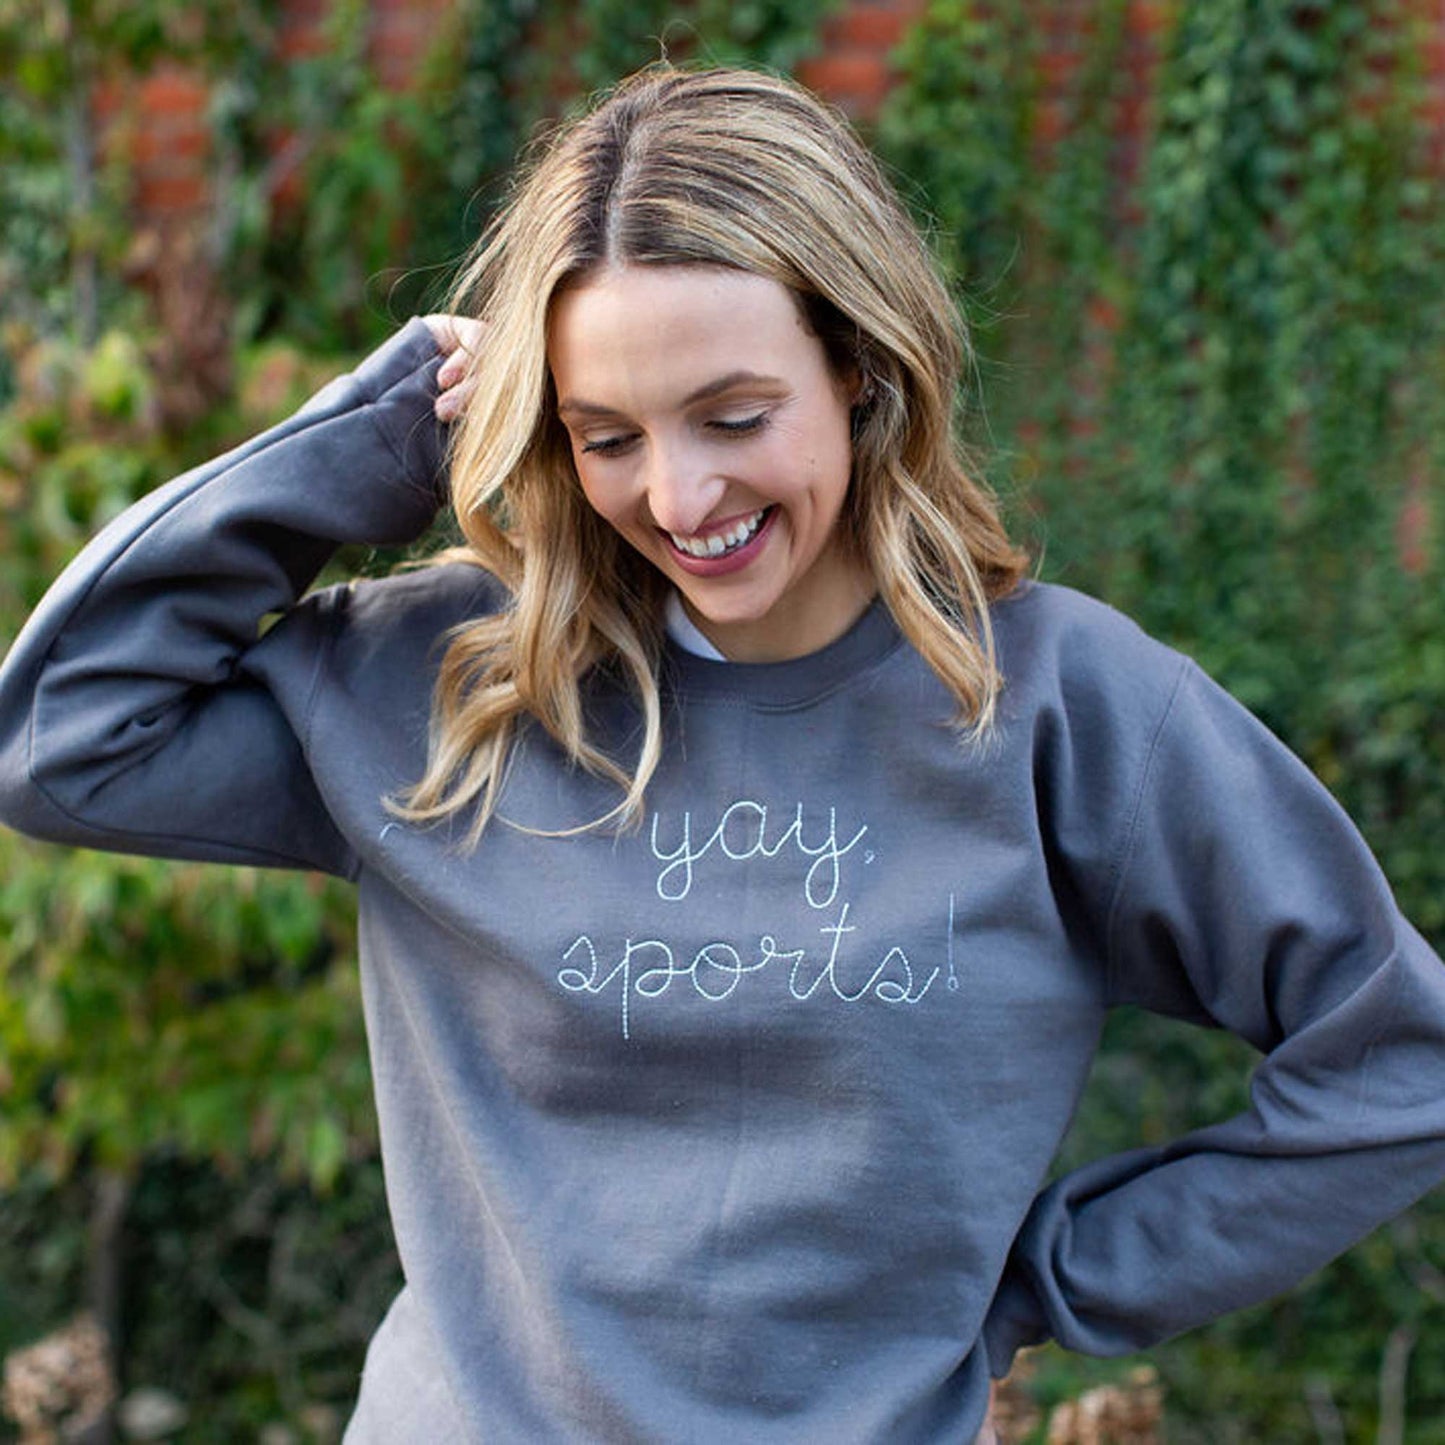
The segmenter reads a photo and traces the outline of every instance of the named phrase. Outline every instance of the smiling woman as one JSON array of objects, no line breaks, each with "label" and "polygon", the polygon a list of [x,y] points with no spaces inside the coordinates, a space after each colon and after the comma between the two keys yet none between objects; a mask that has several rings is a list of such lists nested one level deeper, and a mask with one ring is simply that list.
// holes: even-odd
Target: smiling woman
[{"label": "smiling woman", "polygon": [[[735,71],[680,72],[666,67],[635,77],[543,148],[465,271],[453,309],[487,319],[487,342],[475,349],[451,459],[452,496],[471,559],[506,582],[513,605],[455,635],[441,670],[434,714],[438,740],[423,779],[398,798],[400,817],[430,823],[468,811],[474,840],[492,815],[515,727],[539,721],[570,755],[626,788],[607,815],[635,821],[663,746],[657,693],[665,598],[675,586],[692,621],[734,661],[782,660],[816,651],[855,621],[875,591],[900,629],[954,696],[959,721],[984,730],[999,692],[989,604],[1015,588],[1027,559],[1007,538],[990,491],[961,464],[952,418],[964,353],[962,323],[917,231],[874,159],[842,120],[801,89],[762,74]],[[642,735],[631,758],[597,750],[582,724],[577,680],[602,657],[625,667],[643,709]],[[736,388],[710,395],[736,372],[772,379],[773,394]],[[726,534],[756,526],[756,538],[728,555]],[[707,400],[741,403],[696,425]],[[702,389],[688,417],[680,427],[682,402]]]},{"label": "smiling woman", "polygon": [[[1121,1354],[1287,1288],[1445,1176],[1445,969],[1401,915],[1357,832],[1303,766],[1192,664],[1077,592],[1035,584],[952,440],[961,328],[919,236],[857,137],[809,94],[763,74],[661,69],[630,80],[543,147],[467,269],[451,314],[417,321],[285,424],[165,487],[110,525],[54,585],[0,670],[0,818],[42,838],[163,855],[326,869],[357,882],[364,996],[391,1212],[407,1282],[371,1345],[347,1445],[419,1441],[951,1442],[989,1438],[990,1383],[1028,1343]],[[1047,1180],[1109,1009],[1124,1003],[1233,1030],[1262,1053],[1247,1114]],[[467,544],[432,567],[307,594],[338,544],[408,542],[451,496]]]}]

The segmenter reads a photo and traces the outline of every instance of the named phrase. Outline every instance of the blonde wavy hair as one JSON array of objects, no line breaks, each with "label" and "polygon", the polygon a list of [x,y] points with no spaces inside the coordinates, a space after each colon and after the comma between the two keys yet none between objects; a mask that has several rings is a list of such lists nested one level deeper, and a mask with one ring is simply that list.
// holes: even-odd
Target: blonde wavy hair
[{"label": "blonde wavy hair", "polygon": [[[664,743],[659,686],[665,580],[590,509],[577,479],[546,362],[547,323],[554,296],[601,268],[618,264],[728,267],[770,278],[790,290],[840,376],[854,369],[862,384],[854,415],[853,470],[843,519],[899,628],[958,700],[960,725],[982,732],[991,722],[1000,685],[988,604],[1016,586],[1027,561],[1003,531],[994,497],[965,468],[953,429],[955,400],[966,348],[961,320],[920,235],[874,159],[844,120],[797,84],[757,71],[659,66],[622,81],[589,112],[540,145],[459,277],[449,309],[485,320],[485,342],[471,363],[472,395],[454,430],[450,459],[453,504],[466,544],[441,560],[477,563],[499,579],[511,596],[502,612],[463,623],[450,634],[436,684],[427,771],[391,805],[410,822],[433,823],[472,808],[471,844],[496,812],[507,760],[520,727],[535,719],[578,764],[617,783],[624,796],[609,813],[580,827],[636,822]],[[600,663],[620,672],[640,703],[645,726],[633,766],[597,748],[585,729],[581,680]]]}]

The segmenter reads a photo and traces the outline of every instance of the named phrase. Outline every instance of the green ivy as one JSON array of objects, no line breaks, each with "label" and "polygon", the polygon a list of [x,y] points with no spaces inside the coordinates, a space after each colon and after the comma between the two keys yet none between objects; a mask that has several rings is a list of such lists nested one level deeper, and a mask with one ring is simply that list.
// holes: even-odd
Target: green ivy
[{"label": "green ivy", "polygon": [[[253,50],[275,0],[199,0],[181,7],[166,0],[77,0],[73,2],[0,5],[0,129],[0,212],[6,216],[6,237],[0,248],[0,329],[47,335],[63,328],[87,345],[95,340],[102,322],[136,314],[119,273],[133,234],[129,210],[128,157],[124,144],[102,152],[91,106],[93,88],[102,80],[126,73],[143,74],[160,59],[179,60],[215,74]],[[12,389],[4,349],[0,348],[0,399]]]},{"label": "green ivy", "polygon": [[[716,0],[583,0],[460,0],[443,14],[414,87],[399,93],[378,88],[367,57],[369,9],[363,0],[348,0],[332,9],[324,52],[280,69],[254,57],[245,82],[232,87],[224,132],[234,157],[236,213],[251,219],[231,252],[239,289],[247,296],[241,331],[250,336],[279,328],[313,345],[355,349],[378,341],[403,316],[437,303],[451,274],[501,198],[512,164],[540,123],[583,96],[661,57],[748,61],[787,70],[815,46],[821,17],[835,0],[756,0],[743,6]],[[279,129],[301,157],[301,208],[271,207],[269,156]]]}]

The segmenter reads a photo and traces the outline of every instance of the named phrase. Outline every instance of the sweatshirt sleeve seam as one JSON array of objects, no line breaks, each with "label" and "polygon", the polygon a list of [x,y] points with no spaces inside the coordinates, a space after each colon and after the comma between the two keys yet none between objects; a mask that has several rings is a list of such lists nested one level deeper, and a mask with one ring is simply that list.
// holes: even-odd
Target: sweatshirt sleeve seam
[{"label": "sweatshirt sleeve seam", "polygon": [[341,598],[338,591],[325,599],[326,623],[322,630],[322,637],[314,659],[300,721],[299,738],[304,754],[309,758],[311,752],[314,716],[320,693],[322,677],[330,657],[337,624],[336,613]]},{"label": "sweatshirt sleeve seam", "polygon": [[[392,436],[382,420],[381,405],[392,392],[415,381],[419,375],[437,364],[441,358],[439,350],[428,332],[426,336],[428,350],[403,374],[397,377],[375,394],[366,398],[363,403],[374,431],[395,462],[400,476],[410,480],[410,470],[406,458],[406,442]],[[423,414],[414,424],[427,422],[430,414]],[[419,336],[411,342],[414,348],[423,337]]]},{"label": "sweatshirt sleeve seam", "polygon": [[1161,743],[1193,665],[1187,657],[1182,657],[1171,689],[1150,738],[1134,792],[1114,874],[1106,917],[1105,952],[1107,995],[1112,1000],[1115,994],[1116,957],[1115,948],[1116,925],[1127,879],[1134,860],[1145,799],[1153,785],[1155,765]]}]

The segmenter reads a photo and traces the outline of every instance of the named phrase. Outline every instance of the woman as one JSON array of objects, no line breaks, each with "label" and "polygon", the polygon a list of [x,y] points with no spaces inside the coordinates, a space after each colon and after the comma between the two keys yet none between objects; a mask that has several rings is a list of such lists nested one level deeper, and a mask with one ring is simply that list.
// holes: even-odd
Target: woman
[{"label": "woman", "polygon": [[[1445,971],[1401,916],[1359,837],[1309,773],[1191,664],[1077,593],[1028,583],[987,495],[959,465],[949,420],[960,356],[953,311],[902,208],[847,127],[795,86],[757,74],[662,70],[629,81],[542,152],[467,273],[455,309],[486,323],[417,322],[276,430],[157,492],[96,539],[44,601],[0,678],[3,817],[40,837],[175,856],[322,868],[357,881],[364,990],[390,1202],[407,1283],[371,1345],[348,1441],[949,1441],[972,1438],[1017,1347],[1050,1337],[1091,1353],[1125,1352],[1286,1288],[1445,1176]],[[1169,1145],[1106,1159],[1043,1187],[1109,1008],[1122,1002],[1230,1028],[1263,1051],[1250,1112]],[[401,544],[421,534],[444,497],[438,416],[451,422],[449,486],[467,545],[449,564],[302,597],[338,543]]]}]

